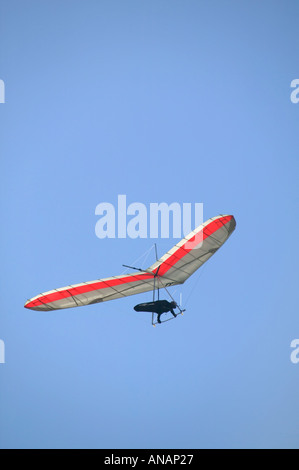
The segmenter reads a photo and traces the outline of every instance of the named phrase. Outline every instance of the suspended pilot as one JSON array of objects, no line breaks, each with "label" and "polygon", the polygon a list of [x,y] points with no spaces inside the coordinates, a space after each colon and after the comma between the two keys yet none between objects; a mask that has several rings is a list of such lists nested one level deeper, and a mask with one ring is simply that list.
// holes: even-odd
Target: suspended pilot
[{"label": "suspended pilot", "polygon": [[166,300],[159,300],[157,301],[156,301],[144,303],[139,304],[134,307],[134,310],[138,312],[142,311],[156,313],[157,315],[157,322],[161,324],[161,320],[160,318],[163,313],[171,312],[174,318],[178,315],[174,312],[174,310],[177,306],[176,302],[172,301],[173,302],[169,302]]}]

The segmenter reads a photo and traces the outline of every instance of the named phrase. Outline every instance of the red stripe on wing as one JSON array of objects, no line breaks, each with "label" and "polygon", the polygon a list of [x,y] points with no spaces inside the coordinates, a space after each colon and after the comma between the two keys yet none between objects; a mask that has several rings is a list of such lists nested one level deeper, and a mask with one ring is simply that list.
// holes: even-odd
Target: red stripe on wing
[{"label": "red stripe on wing", "polygon": [[[178,248],[171,256],[156,269],[152,272],[156,273],[156,272],[159,267],[159,276],[163,276],[170,269],[180,260],[188,253],[193,249],[192,244],[195,240],[195,237],[198,237],[198,232],[189,240],[185,242],[185,244]],[[203,228],[202,241],[206,239],[233,219],[233,216],[226,216],[217,219],[211,222]]]},{"label": "red stripe on wing", "polygon": [[25,307],[27,308],[31,308],[57,301],[65,298],[74,296],[105,288],[112,287],[136,281],[149,279],[153,278],[153,275],[145,273],[146,274],[138,274],[130,276],[126,276],[122,278],[113,279],[105,281],[103,280],[88,284],[84,284],[64,290],[60,290],[49,294],[43,295],[26,304]]}]

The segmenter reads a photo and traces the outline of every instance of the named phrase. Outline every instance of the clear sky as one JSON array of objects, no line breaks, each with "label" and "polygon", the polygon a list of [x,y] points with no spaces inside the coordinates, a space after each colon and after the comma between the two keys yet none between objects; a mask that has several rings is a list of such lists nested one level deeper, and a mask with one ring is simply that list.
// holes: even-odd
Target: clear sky
[{"label": "clear sky", "polygon": [[[1,135],[1,269],[0,274],[1,304],[0,337],[5,343],[5,364],[0,364],[0,447],[5,448],[93,448],[154,448],[299,447],[299,365],[290,361],[292,339],[299,338],[298,299],[298,192],[299,104],[290,102],[291,81],[299,77],[298,58],[299,44],[298,25],[299,5],[297,1],[103,0],[26,0],[0,0],[0,78],[5,82],[5,103],[0,105]],[[42,292],[67,285],[123,273],[122,263],[130,264],[157,241],[160,256],[177,243],[178,239],[100,239],[95,236],[96,206],[101,202],[117,203],[117,194],[126,194],[128,203],[175,202],[204,203],[204,220],[222,213],[235,215],[237,227],[230,239],[208,263],[181,288],[171,290],[185,299],[196,282],[184,316],[156,328],[151,327],[149,314],[135,313],[134,304],[152,299],[150,293],[87,307],[44,313],[23,309],[24,301]],[[155,262],[153,251],[147,264]]]}]

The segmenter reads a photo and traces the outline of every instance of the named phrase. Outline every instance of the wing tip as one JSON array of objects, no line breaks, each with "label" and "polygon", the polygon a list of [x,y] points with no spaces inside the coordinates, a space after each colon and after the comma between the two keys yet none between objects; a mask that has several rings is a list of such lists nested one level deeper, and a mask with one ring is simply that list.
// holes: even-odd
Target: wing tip
[{"label": "wing tip", "polygon": [[33,298],[35,299],[30,299],[25,302],[24,307],[24,308],[37,311],[42,311],[46,310],[45,306],[41,303],[38,303],[38,298]]}]

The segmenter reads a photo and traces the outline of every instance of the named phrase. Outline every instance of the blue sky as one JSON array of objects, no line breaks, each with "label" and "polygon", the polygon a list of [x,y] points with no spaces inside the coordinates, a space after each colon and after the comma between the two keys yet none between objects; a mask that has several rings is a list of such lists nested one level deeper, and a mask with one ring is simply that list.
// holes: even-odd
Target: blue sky
[{"label": "blue sky", "polygon": [[[299,365],[290,362],[290,342],[299,336],[298,305],[298,139],[299,106],[290,101],[290,82],[299,77],[297,53],[299,48],[298,25],[299,6],[297,1],[125,1],[15,1],[0,1],[0,77],[5,83],[5,103],[0,105],[1,135],[1,303],[0,338],[5,342],[6,364],[0,364],[0,447],[5,448],[156,448],[299,447],[298,406]],[[235,214],[237,229],[220,251],[176,293],[186,299],[194,285],[185,316],[154,329],[147,314],[135,313],[132,307],[138,302],[150,300],[150,293],[77,309],[46,313],[24,310],[24,302],[38,293],[62,286],[118,274],[157,241],[160,256],[179,241],[175,239],[100,239],[95,236],[96,206],[101,202],[117,203],[117,194],[126,194],[128,204],[137,201],[148,205],[152,202],[203,202],[205,220],[221,213]]]}]

